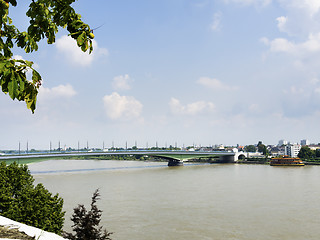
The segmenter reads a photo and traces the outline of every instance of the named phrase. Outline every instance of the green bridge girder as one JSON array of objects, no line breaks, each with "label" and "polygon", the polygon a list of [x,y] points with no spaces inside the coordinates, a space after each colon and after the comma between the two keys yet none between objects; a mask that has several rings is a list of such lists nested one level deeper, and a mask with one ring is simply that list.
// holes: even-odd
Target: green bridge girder
[{"label": "green bridge girder", "polygon": [[[1,155],[0,160],[9,160],[35,158],[39,158],[73,156],[91,156],[114,155],[145,155],[157,157],[166,159],[169,161],[168,165],[177,163],[181,163],[188,160],[198,158],[206,158],[210,157],[215,158],[219,158],[223,159],[227,162],[234,162],[235,152],[219,151],[213,151],[209,152],[201,151],[173,151],[151,150],[122,150],[120,151],[110,151],[104,152],[100,151],[92,152],[74,152],[54,153],[46,152],[34,154],[28,154],[20,155],[16,154],[12,155]],[[178,164],[176,165],[182,165]]]}]

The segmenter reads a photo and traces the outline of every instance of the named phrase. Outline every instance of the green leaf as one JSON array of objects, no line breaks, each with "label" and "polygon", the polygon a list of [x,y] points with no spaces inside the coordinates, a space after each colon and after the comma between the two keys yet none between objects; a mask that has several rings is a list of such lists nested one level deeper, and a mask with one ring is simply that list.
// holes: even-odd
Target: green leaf
[{"label": "green leaf", "polygon": [[93,50],[93,46],[92,41],[91,39],[90,42],[89,54],[91,54]]},{"label": "green leaf", "polygon": [[34,84],[40,81],[41,81],[41,77],[39,73],[35,70],[33,68],[32,75],[32,79]]},{"label": "green leaf", "polygon": [[4,70],[1,80],[1,88],[4,93],[8,93],[8,83],[10,80],[10,75],[7,73],[9,72],[7,69],[5,72]]},{"label": "green leaf", "polygon": [[[25,83],[26,79],[25,81],[24,77],[18,76],[18,78],[17,78],[19,81],[20,93],[23,93],[25,92]],[[18,100],[22,100],[24,99],[20,99]],[[23,94],[19,94],[21,95]]]},{"label": "green leaf", "polygon": [[11,76],[11,80],[8,84],[8,87],[9,95],[13,100],[15,99],[17,95],[18,83],[15,75],[13,73]]},{"label": "green leaf", "polygon": [[30,52],[30,45],[27,45],[25,48],[25,52],[28,53]]},{"label": "green leaf", "polygon": [[78,36],[77,41],[78,46],[82,46],[84,43],[86,39],[86,34],[87,33],[83,32]]},{"label": "green leaf", "polygon": [[1,61],[0,64],[0,72],[2,72],[5,68],[6,62],[5,61]]},{"label": "green leaf", "polygon": [[17,4],[16,0],[9,0],[10,3],[14,6],[18,5]]},{"label": "green leaf", "polygon": [[36,100],[31,99],[25,103],[27,103],[27,108],[31,110],[33,114],[36,107]]},{"label": "green leaf", "polygon": [[38,46],[36,42],[35,42],[32,38],[30,42],[31,45],[31,49],[35,51],[39,50],[38,49]]},{"label": "green leaf", "polygon": [[[32,62],[21,60],[12,60],[13,52],[14,47],[19,47],[28,53],[38,50],[38,42],[47,37],[47,42],[50,44],[55,42],[55,36],[58,31],[58,27],[66,27],[71,37],[77,41],[77,45],[85,52],[89,49],[90,54],[93,48],[92,43],[89,38],[90,27],[81,20],[81,15],[76,13],[71,4],[76,0],[42,0],[30,1],[29,8],[25,13],[29,19],[29,24],[26,31],[22,32],[12,24],[12,20],[8,15],[7,5],[6,1],[12,6],[17,6],[17,0],[0,0],[0,77],[1,91],[9,94],[11,98],[21,100],[26,102],[28,108],[34,112],[38,88],[42,80],[40,74],[32,68]],[[32,69],[32,82],[27,81],[25,74],[28,68]],[[1,3],[6,4],[3,8]]]}]

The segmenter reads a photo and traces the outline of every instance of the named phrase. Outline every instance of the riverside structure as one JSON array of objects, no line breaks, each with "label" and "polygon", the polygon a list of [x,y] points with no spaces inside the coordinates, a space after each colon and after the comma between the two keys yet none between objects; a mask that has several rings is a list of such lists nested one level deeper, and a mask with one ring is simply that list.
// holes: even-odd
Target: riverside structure
[{"label": "riverside structure", "polygon": [[63,157],[91,156],[99,156],[126,155],[145,155],[162,158],[168,160],[168,166],[176,166],[183,165],[183,162],[191,159],[200,158],[212,158],[216,159],[220,162],[225,162],[229,163],[238,161],[240,157],[241,158],[245,157],[245,152],[214,151],[180,151],[154,150],[122,150],[124,151],[90,152],[82,152],[60,153],[47,153],[18,155],[4,155],[0,156],[0,160],[10,160],[32,158],[40,158]]}]

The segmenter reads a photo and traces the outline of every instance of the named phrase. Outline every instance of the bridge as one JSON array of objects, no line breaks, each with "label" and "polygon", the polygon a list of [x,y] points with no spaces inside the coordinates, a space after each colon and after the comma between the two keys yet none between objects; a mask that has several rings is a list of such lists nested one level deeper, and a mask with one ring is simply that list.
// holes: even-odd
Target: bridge
[{"label": "bridge", "polygon": [[241,152],[217,151],[177,151],[155,150],[123,150],[119,151],[108,151],[104,152],[100,151],[90,152],[60,152],[52,153],[48,152],[27,154],[19,155],[20,154],[5,155],[1,155],[0,160],[9,160],[35,158],[43,158],[62,157],[93,156],[97,156],[128,155],[144,155],[156,157],[168,160],[168,166],[176,166],[183,165],[183,162],[188,161],[192,159],[206,158],[210,158],[214,159],[218,162],[229,163],[238,161],[240,158],[244,158],[246,157],[245,153]]}]

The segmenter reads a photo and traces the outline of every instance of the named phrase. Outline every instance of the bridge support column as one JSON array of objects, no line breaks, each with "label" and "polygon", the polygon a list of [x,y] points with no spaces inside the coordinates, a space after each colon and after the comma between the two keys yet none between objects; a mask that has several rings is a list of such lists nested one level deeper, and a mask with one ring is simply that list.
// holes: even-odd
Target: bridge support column
[{"label": "bridge support column", "polygon": [[230,156],[226,155],[228,156],[220,156],[219,161],[223,163],[234,163],[235,161],[235,157],[234,156]]},{"label": "bridge support column", "polygon": [[182,166],[183,165],[183,161],[175,159],[169,159],[168,164],[168,166]]}]

